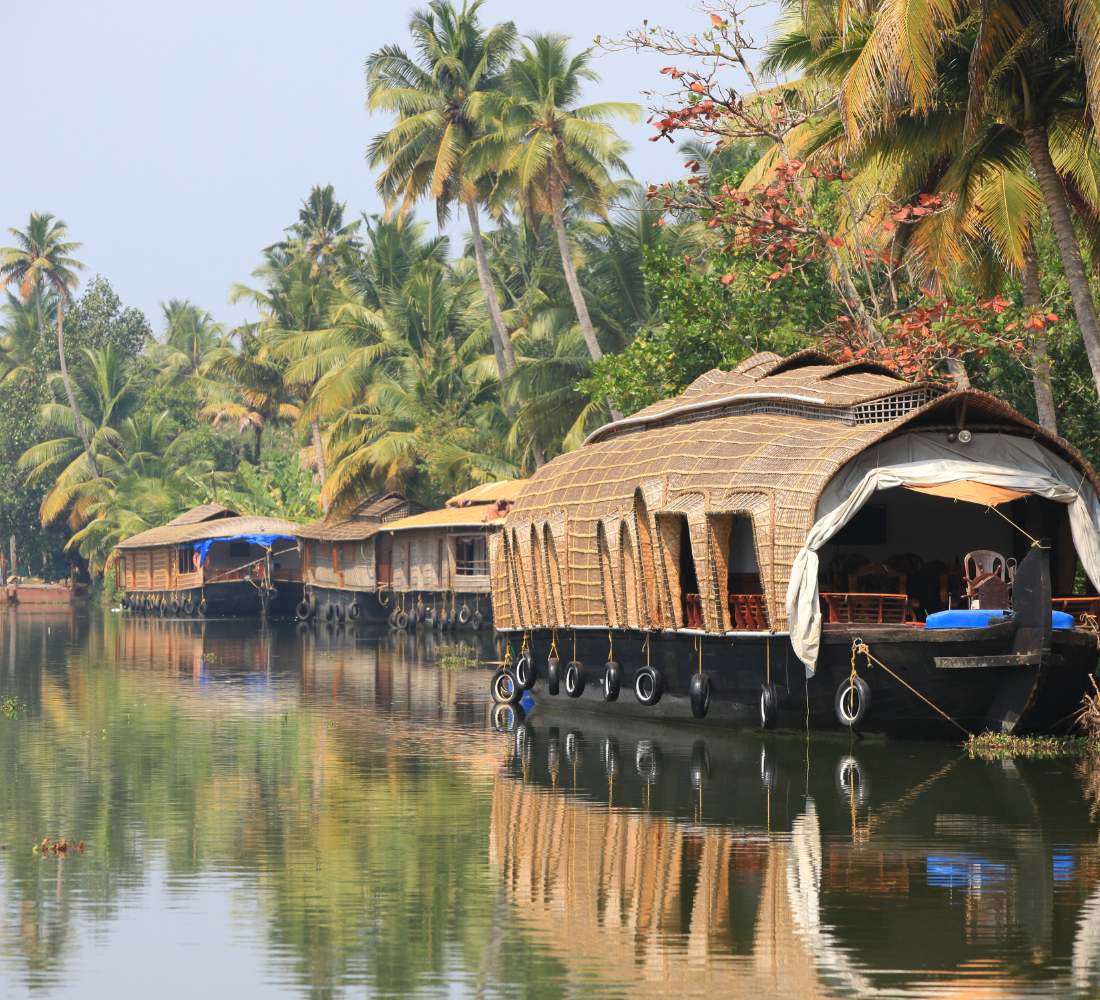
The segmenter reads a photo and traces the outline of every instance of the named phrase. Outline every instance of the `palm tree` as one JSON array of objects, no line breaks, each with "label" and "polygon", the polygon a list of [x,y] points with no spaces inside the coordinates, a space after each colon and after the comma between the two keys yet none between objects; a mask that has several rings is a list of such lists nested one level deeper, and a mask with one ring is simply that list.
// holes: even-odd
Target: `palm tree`
[{"label": "palm tree", "polygon": [[562,269],[591,359],[598,360],[603,356],[578,277],[566,226],[567,202],[603,216],[616,189],[612,173],[630,174],[623,158],[627,146],[606,120],[619,115],[637,121],[642,113],[636,103],[608,102],[577,106],[584,83],[598,80],[587,51],[568,57],[568,39],[560,34],[535,34],[508,68],[506,86],[495,94],[479,95],[476,106],[488,133],[473,145],[470,158],[473,171],[479,176],[500,176],[500,190],[516,198],[528,217],[549,217],[556,235]]},{"label": "palm tree", "polygon": [[[299,218],[286,231],[292,242],[298,244],[300,251],[313,263],[313,277],[322,271],[331,274],[354,263],[361,245],[357,237],[360,220],[344,223],[346,203],[336,202],[333,185],[314,186],[299,211]],[[275,244],[275,248],[288,249],[288,242]]]},{"label": "palm tree", "polygon": [[39,286],[48,286],[56,296],[56,328],[60,370],[74,425],[79,432],[91,474],[98,477],[99,473],[90,440],[85,434],[85,423],[81,416],[68,370],[64,339],[64,311],[78,282],[76,272],[85,266],[72,255],[82,244],[67,240],[68,232],[65,223],[48,213],[32,212],[26,229],[9,228],[9,232],[16,240],[16,247],[0,248],[0,286],[6,286],[13,281],[18,284],[21,296],[26,302]]},{"label": "palm tree", "polygon": [[514,350],[506,332],[488,266],[478,218],[484,194],[465,166],[469,145],[481,135],[481,127],[474,113],[478,96],[496,91],[516,38],[515,25],[508,21],[484,30],[477,15],[483,0],[465,1],[459,10],[449,0],[436,0],[414,14],[409,25],[418,53],[414,58],[398,46],[387,45],[371,55],[365,64],[369,110],[392,112],[397,119],[391,128],[373,139],[367,152],[370,165],[382,168],[376,185],[388,204],[397,206],[401,217],[422,197],[432,197],[440,226],[456,203],[465,207],[474,248],[479,282],[490,320],[490,328],[499,377],[502,383],[515,366]]},{"label": "palm tree", "polygon": [[196,377],[207,359],[213,351],[226,346],[227,340],[224,328],[207,312],[187,300],[172,299],[162,305],[166,327],[163,345],[162,378],[173,379],[180,377]]},{"label": "palm tree", "polygon": [[48,288],[38,287],[27,301],[8,291],[0,320],[0,381],[11,384],[34,376],[38,369],[34,362],[48,333],[47,326],[53,323],[55,308],[54,296]]}]

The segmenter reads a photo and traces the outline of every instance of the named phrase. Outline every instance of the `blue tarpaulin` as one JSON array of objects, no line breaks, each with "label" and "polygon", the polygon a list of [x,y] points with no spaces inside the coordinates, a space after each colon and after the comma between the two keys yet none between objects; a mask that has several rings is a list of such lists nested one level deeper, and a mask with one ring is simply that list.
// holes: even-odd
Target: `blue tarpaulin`
[{"label": "blue tarpaulin", "polygon": [[[1011,617],[1011,612],[1005,609],[987,610],[955,609],[928,614],[926,622],[926,629],[981,628],[990,625],[992,621]],[[1074,625],[1073,615],[1053,609],[1052,614],[1052,628],[1062,630],[1072,629]]]},{"label": "blue tarpaulin", "polygon": [[295,537],[278,534],[241,534],[202,540],[193,544],[194,551],[199,554],[199,566],[204,565],[211,546],[218,542],[246,541],[270,550],[276,540],[296,541]]}]

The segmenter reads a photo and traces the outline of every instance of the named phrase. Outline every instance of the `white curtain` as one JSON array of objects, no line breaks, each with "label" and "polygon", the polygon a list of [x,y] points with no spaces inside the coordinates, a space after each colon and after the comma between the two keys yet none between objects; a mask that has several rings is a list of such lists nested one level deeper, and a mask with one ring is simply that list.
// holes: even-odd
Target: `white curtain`
[{"label": "white curtain", "polygon": [[817,518],[794,562],[785,601],[792,645],[811,677],[815,669],[819,651],[821,616],[818,589],[818,552],[868,501],[876,491],[905,486],[928,486],[967,480],[1028,493],[1068,505],[1073,541],[1084,570],[1093,584],[1100,590],[1100,501],[1084,474],[1033,440],[1005,434],[975,434],[968,444],[948,441],[944,433],[913,433],[883,442],[860,454],[843,467],[827,486],[818,502]]}]

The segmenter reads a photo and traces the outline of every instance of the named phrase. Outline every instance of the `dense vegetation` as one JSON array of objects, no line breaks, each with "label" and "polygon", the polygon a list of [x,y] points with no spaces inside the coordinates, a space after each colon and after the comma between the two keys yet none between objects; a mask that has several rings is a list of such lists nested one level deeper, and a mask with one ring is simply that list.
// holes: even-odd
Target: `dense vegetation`
[{"label": "dense vegetation", "polygon": [[[0,252],[0,277],[7,289],[0,330],[0,532],[20,539],[20,570],[60,576],[73,560],[101,573],[117,540],[213,498],[244,511],[310,519],[381,487],[402,489],[430,503],[477,482],[529,473],[603,422],[678,391],[707,368],[732,365],[751,352],[822,346],[841,357],[879,357],[910,373],[988,388],[1099,458],[1100,337],[1092,259],[1100,241],[1100,152],[1092,120],[1100,82],[1094,26],[1082,9],[999,3],[913,10],[901,0],[856,7],[819,0],[790,5],[768,50],[753,51],[736,6],[715,3],[697,35],[684,36],[648,26],[606,46],[658,50],[674,61],[664,72],[682,93],[653,115],[654,137],[683,143],[685,176],[647,187],[630,178],[615,123],[641,114],[633,103],[582,101],[595,79],[591,56],[560,35],[520,36],[512,23],[484,24],[478,5],[436,0],[410,20],[411,47],[384,45],[365,59],[366,103],[390,122],[367,146],[367,160],[390,211],[384,216],[354,216],[330,187],[316,186],[233,300],[251,303],[257,321],[229,330],[188,299],[165,302],[157,331],[97,276],[77,294],[80,246],[54,216],[36,212]],[[428,203],[441,226],[456,212],[468,227],[464,246],[453,246],[410,213]]]}]

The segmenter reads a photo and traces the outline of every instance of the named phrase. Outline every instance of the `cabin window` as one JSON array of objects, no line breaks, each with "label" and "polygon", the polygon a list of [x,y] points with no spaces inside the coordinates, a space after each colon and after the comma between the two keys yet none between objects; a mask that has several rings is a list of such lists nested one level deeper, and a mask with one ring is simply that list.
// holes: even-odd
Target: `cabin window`
[{"label": "cabin window", "polygon": [[177,571],[180,575],[192,572],[194,567],[193,560],[194,551],[192,545],[180,545],[177,550]]},{"label": "cabin window", "polygon": [[657,515],[661,546],[664,554],[670,601],[676,617],[672,627],[703,628],[702,605],[687,518],[684,514]]},{"label": "cabin window", "polygon": [[488,557],[486,539],[484,535],[460,536],[456,539],[456,576],[480,576],[488,574]]},{"label": "cabin window", "polygon": [[726,555],[726,589],[729,627],[735,630],[762,631],[768,628],[766,605],[763,594],[759,567],[756,553],[752,517],[746,514],[738,514],[730,518]]},{"label": "cabin window", "polygon": [[243,541],[233,541],[229,543],[229,556],[232,558],[246,558],[250,555],[251,549],[250,543]]}]

